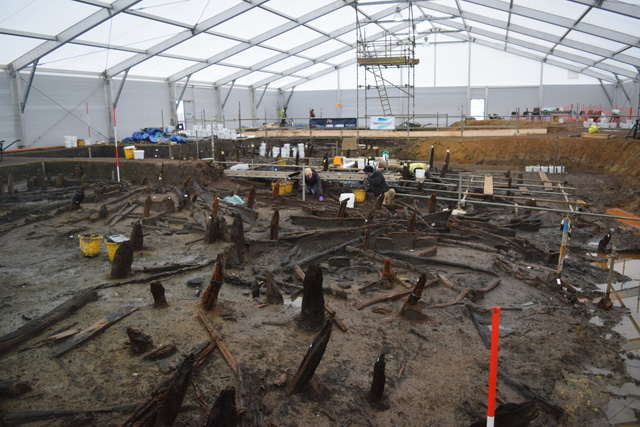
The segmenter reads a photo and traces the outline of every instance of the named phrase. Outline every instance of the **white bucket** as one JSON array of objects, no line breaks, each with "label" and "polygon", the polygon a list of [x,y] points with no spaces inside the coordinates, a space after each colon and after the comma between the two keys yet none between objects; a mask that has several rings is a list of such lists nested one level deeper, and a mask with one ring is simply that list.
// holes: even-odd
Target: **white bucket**
[{"label": "white bucket", "polygon": [[357,158],[358,166],[358,167],[360,170],[364,169],[365,165],[365,159],[363,158],[359,158],[358,160]]},{"label": "white bucket", "polygon": [[565,122],[565,119],[563,118],[559,118],[559,123],[561,123],[561,124]]},{"label": "white bucket", "polygon": [[556,173],[555,168],[555,166],[551,165],[549,165],[548,168],[549,173]]},{"label": "white bucket", "polygon": [[348,199],[347,206],[347,208],[354,208],[355,204],[355,201],[356,197],[354,193],[341,193],[339,200],[341,202],[346,199]]},{"label": "white bucket", "polygon": [[266,155],[266,143],[264,142],[262,142],[259,148],[259,154],[261,157],[265,157]]},{"label": "white bucket", "polygon": [[425,178],[426,171],[424,169],[418,168],[416,169],[415,170],[415,175],[417,179],[420,179]]},{"label": "white bucket", "polygon": [[303,143],[298,143],[298,151],[300,158],[306,157],[305,156],[305,144]]},{"label": "white bucket", "polygon": [[549,172],[548,167],[549,166],[541,166],[540,169],[541,171],[547,173],[545,172]]},{"label": "white bucket", "polygon": [[533,166],[525,166],[525,171],[528,172],[533,172]]},{"label": "white bucket", "polygon": [[279,156],[280,152],[280,148],[278,147],[272,147],[272,157],[277,158]]},{"label": "white bucket", "polygon": [[93,143],[91,139],[92,138],[85,138],[85,146],[89,146],[94,144]]},{"label": "white bucket", "polygon": [[64,136],[64,144],[65,148],[70,148],[77,147],[77,137],[75,136]]},{"label": "white bucket", "polygon": [[134,150],[134,159],[144,159],[144,150]]},{"label": "white bucket", "polygon": [[289,156],[289,144],[284,144],[280,151],[280,157],[284,158],[288,158]]},{"label": "white bucket", "polygon": [[294,158],[297,156],[298,152],[298,151],[297,147],[292,147],[291,150],[291,157]]}]

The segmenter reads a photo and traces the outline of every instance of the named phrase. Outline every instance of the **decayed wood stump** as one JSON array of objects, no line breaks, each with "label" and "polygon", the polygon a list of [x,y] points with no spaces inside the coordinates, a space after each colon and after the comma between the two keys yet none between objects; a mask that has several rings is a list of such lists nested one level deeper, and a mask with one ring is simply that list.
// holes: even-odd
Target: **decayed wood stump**
[{"label": "decayed wood stump", "polygon": [[131,267],[133,260],[133,255],[134,253],[132,241],[126,241],[120,244],[115,253],[113,259],[110,276],[113,279],[119,279],[126,278],[131,272]]},{"label": "decayed wood stump", "polygon": [[13,178],[11,173],[9,173],[7,179],[7,190],[8,194],[13,194],[15,193],[13,185]]},{"label": "decayed wood stump", "polygon": [[144,250],[143,235],[142,222],[137,220],[134,224],[130,240],[131,240],[132,246],[134,251]]},{"label": "decayed wood stump", "polygon": [[151,208],[152,204],[152,200],[150,196],[149,196],[145,199],[143,213],[143,218],[148,218],[150,215]]},{"label": "decayed wood stump", "polygon": [[429,202],[429,213],[435,213],[437,209],[437,198],[436,193],[432,193]]},{"label": "decayed wood stump", "polygon": [[336,216],[338,218],[345,218],[346,214],[347,204],[349,200],[347,199],[346,199],[341,202]]},{"label": "decayed wood stump", "polygon": [[224,254],[220,253],[217,257],[216,263],[210,284],[205,292],[204,292],[202,300],[202,305],[205,310],[212,310],[217,304],[218,295],[224,281],[224,269],[226,260]]},{"label": "decayed wood stump", "polygon": [[154,281],[156,282],[151,282],[150,286],[150,290],[152,294],[154,301],[154,308],[164,308],[168,306],[168,303],[165,296],[165,291],[164,287],[160,281]]},{"label": "decayed wood stump", "polygon": [[211,218],[217,218],[219,206],[219,202],[220,194],[218,193],[216,193],[214,197],[214,200],[212,204],[211,215],[210,213]]},{"label": "decayed wood stump", "polygon": [[313,329],[318,329],[325,323],[325,304],[322,286],[323,280],[322,269],[317,265],[311,265],[306,272],[303,284],[303,296],[301,312],[301,325],[306,328]]},{"label": "decayed wood stump", "polygon": [[273,214],[271,223],[270,228],[270,240],[278,240],[279,218],[279,210],[275,209]]},{"label": "decayed wood stump", "polygon": [[154,427],[168,427],[173,426],[175,420],[178,414],[191,379],[193,369],[195,360],[195,354],[191,353],[179,366],[168,393],[158,410],[155,420]]},{"label": "decayed wood stump", "polygon": [[173,200],[171,197],[167,197],[167,199],[165,199],[164,206],[164,211],[167,213],[173,213],[175,210],[175,208]]},{"label": "decayed wood stump", "polygon": [[234,219],[231,229],[231,241],[235,243],[238,260],[242,265],[249,260],[249,254],[245,242],[243,223],[241,216],[237,214]]},{"label": "decayed wood stump", "polygon": [[205,427],[236,427],[238,424],[238,417],[235,404],[235,387],[230,387],[220,392],[220,393],[209,413],[206,425]]},{"label": "decayed wood stump", "polygon": [[255,202],[256,192],[255,187],[251,187],[251,188],[248,195],[246,207],[250,209],[253,209]]},{"label": "decayed wood stump", "polygon": [[332,328],[332,323],[327,321],[307,352],[298,370],[288,385],[287,390],[288,393],[297,393],[301,391],[314,374],[323,356],[331,334]]},{"label": "decayed wood stump", "polygon": [[371,240],[371,230],[369,229],[368,228],[365,232],[365,238],[363,248],[368,250],[369,248],[370,250]]},{"label": "decayed wood stump", "polygon": [[177,350],[176,346],[172,344],[165,344],[153,350],[151,353],[144,357],[145,360],[157,360],[166,358],[174,354]]},{"label": "decayed wood stump", "polygon": [[57,188],[61,188],[64,187],[65,181],[64,174],[60,173],[57,176],[56,182],[56,186]]},{"label": "decayed wood stump", "polygon": [[228,232],[228,227],[226,221],[224,217],[214,217],[212,216],[207,223],[207,226],[205,232],[205,243],[210,244],[219,241],[224,240],[225,236]]},{"label": "decayed wood stump", "polygon": [[154,344],[152,338],[148,335],[134,328],[128,327],[126,331],[130,341],[130,348],[131,352],[135,355],[141,354],[153,348]]},{"label": "decayed wood stump", "polygon": [[413,290],[409,295],[402,308],[400,314],[404,315],[408,307],[416,305],[420,298],[426,283],[427,278],[426,273],[422,273],[418,280],[418,281]]},{"label": "decayed wood stump", "polygon": [[386,364],[385,359],[385,355],[386,354],[382,353],[374,365],[373,379],[370,390],[367,395],[367,399],[371,405],[377,405],[382,399],[384,393],[385,383],[386,382],[385,371]]},{"label": "decayed wood stump", "polygon": [[413,214],[410,217],[408,221],[407,230],[407,232],[415,232],[416,230],[416,222],[417,210],[414,210]]},{"label": "decayed wood stump", "polygon": [[284,304],[284,300],[282,295],[277,285],[276,285],[273,273],[268,270],[265,273],[266,279],[265,283],[266,289],[266,295],[267,303],[271,305],[280,305]]}]

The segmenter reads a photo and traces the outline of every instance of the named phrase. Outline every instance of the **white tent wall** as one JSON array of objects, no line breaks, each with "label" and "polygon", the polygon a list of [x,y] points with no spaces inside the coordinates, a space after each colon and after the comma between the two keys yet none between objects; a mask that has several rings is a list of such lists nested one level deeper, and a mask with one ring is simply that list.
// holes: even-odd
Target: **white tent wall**
[{"label": "white tent wall", "polygon": [[[131,136],[133,132],[138,131],[143,128],[161,127],[163,114],[166,127],[170,116],[170,100],[168,87],[166,83],[141,81],[127,79],[125,83],[116,107],[117,136],[119,140]],[[113,93],[115,97],[121,81],[114,79]],[[104,115],[96,118],[103,123],[107,119]],[[92,114],[90,122],[94,122]]]}]

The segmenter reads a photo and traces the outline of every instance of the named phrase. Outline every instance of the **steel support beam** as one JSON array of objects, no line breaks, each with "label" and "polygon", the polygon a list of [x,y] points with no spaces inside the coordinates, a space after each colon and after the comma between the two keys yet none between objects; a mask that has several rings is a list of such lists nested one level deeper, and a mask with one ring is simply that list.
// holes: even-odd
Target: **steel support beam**
[{"label": "steel support beam", "polygon": [[603,83],[602,80],[599,79],[600,84],[602,89],[606,96],[609,102],[611,107],[613,107],[613,100],[612,98],[607,91],[606,88]]},{"label": "steel support beam", "polygon": [[227,93],[223,102],[222,101],[222,105],[221,107],[223,111],[225,107],[229,97],[232,91],[235,84],[235,80],[234,79],[231,83],[231,85]]},{"label": "steel support beam", "polygon": [[97,26],[130,7],[138,3],[143,0],[116,0],[108,8],[104,8],[98,11],[65,30],[61,33],[57,35],[56,40],[48,41],[33,49],[10,63],[9,68],[14,72],[19,71],[27,66],[82,34]]},{"label": "steel support beam", "polygon": [[261,103],[263,99],[269,85],[269,83],[268,82],[265,86],[263,91],[256,105],[256,111],[257,109]]},{"label": "steel support beam", "polygon": [[619,86],[624,94],[626,99],[630,106],[632,103],[630,96],[624,87],[624,84],[617,74],[615,76]]},{"label": "steel support beam", "polygon": [[21,113],[25,113],[24,112],[30,91],[33,81],[38,63],[39,59],[38,59],[33,63],[30,75],[30,76],[27,82],[27,86],[24,92],[20,107],[21,109]]},{"label": "steel support beam", "polygon": [[120,96],[122,92],[125,83],[129,72],[129,69],[127,69],[122,79],[122,81],[118,89],[113,102],[113,106],[116,107]]},{"label": "steel support beam", "polygon": [[178,98],[176,103],[175,106],[176,111],[177,111],[179,104],[182,100],[190,79],[191,77],[191,75],[190,74],[187,78],[186,82],[185,82],[179,97]]}]

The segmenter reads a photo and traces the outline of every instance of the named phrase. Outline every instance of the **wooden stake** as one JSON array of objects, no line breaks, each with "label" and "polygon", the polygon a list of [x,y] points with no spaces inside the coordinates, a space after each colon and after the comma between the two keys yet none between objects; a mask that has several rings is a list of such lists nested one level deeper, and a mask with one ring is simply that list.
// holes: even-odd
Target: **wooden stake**
[{"label": "wooden stake", "polygon": [[4,185],[4,181],[2,177],[0,177],[0,195],[4,195],[5,194]]},{"label": "wooden stake", "polygon": [[13,194],[15,193],[13,185],[13,178],[11,173],[9,173],[8,176],[7,180],[8,194]]},{"label": "wooden stake", "polygon": [[371,239],[371,232],[368,228],[365,232],[365,238],[363,247],[365,250],[369,250],[370,249]]},{"label": "wooden stake", "polygon": [[255,187],[251,187],[251,188],[248,195],[246,207],[250,209],[253,209],[255,201],[256,193]]},{"label": "wooden stake", "polygon": [[304,358],[297,372],[287,386],[287,392],[291,394],[300,392],[314,374],[323,356],[330,337],[331,336],[332,326],[331,322],[326,322],[324,326],[311,345]]},{"label": "wooden stake", "polygon": [[209,413],[205,427],[234,427],[238,425],[238,416],[235,404],[235,387],[230,387],[220,392],[220,393]]},{"label": "wooden stake", "polygon": [[432,193],[430,198],[429,205],[429,213],[435,213],[437,209],[437,198],[436,193]]},{"label": "wooden stake", "polygon": [[270,240],[278,240],[279,218],[279,210],[275,208],[272,218],[270,229]]},{"label": "wooden stake", "polygon": [[248,261],[249,255],[245,242],[242,217],[238,214],[236,214],[231,229],[231,241],[235,243],[238,260],[242,265]]},{"label": "wooden stake", "polygon": [[218,212],[219,202],[220,194],[216,192],[212,206],[210,217],[214,219],[217,218]]},{"label": "wooden stake", "polygon": [[111,266],[110,279],[122,279],[127,277],[131,272],[131,267],[133,260],[134,249],[131,241],[125,241],[116,249]]},{"label": "wooden stake", "polygon": [[60,173],[57,176],[56,182],[56,186],[57,188],[61,188],[65,186],[64,185],[65,181],[64,174]]},{"label": "wooden stake", "polygon": [[185,358],[178,368],[167,395],[163,400],[161,405],[158,410],[155,420],[154,427],[169,427],[173,425],[177,417],[185,395],[190,382],[195,361],[195,355],[192,353]]},{"label": "wooden stake", "polygon": [[385,375],[385,369],[386,365],[385,358],[385,354],[382,352],[378,359],[374,365],[373,379],[369,393],[367,395],[367,399],[371,405],[377,405],[382,399],[384,392],[386,378]]},{"label": "wooden stake", "polygon": [[150,196],[148,196],[145,200],[144,204],[143,217],[143,218],[147,218],[150,216],[150,212],[152,204],[152,200]]},{"label": "wooden stake", "polygon": [[450,151],[448,150],[447,149],[446,154],[445,161],[441,172],[440,177],[445,177],[446,174],[448,170],[450,155]]},{"label": "wooden stake", "polygon": [[272,197],[274,200],[278,198],[279,194],[279,188],[280,186],[279,181],[272,185]]},{"label": "wooden stake", "polygon": [[380,302],[389,301],[396,299],[409,294],[413,291],[410,290],[406,290],[395,293],[378,297],[361,304],[355,307],[358,311],[366,307]]},{"label": "wooden stake", "polygon": [[325,305],[322,286],[323,280],[322,269],[317,265],[311,265],[306,272],[303,284],[303,298],[301,312],[301,323],[303,327],[311,329],[318,329],[325,321],[324,313],[325,311],[324,305]]},{"label": "wooden stake", "polygon": [[347,199],[346,199],[341,202],[340,201],[340,206],[337,213],[336,217],[339,218],[345,218],[346,214],[347,204],[349,200]]},{"label": "wooden stake", "polygon": [[140,221],[136,221],[133,228],[131,238],[132,245],[134,251],[139,251],[144,249],[143,239],[143,235],[142,222]]},{"label": "wooden stake", "polygon": [[154,301],[154,305],[153,303],[154,308],[164,308],[168,306],[168,303],[165,296],[165,291],[164,287],[160,281],[150,282],[150,290],[152,294]]},{"label": "wooden stake", "polygon": [[271,271],[267,270],[265,273],[266,279],[265,283],[266,287],[266,295],[267,303],[271,305],[283,305],[284,301],[283,297],[280,291],[275,282],[274,276]]},{"label": "wooden stake", "polygon": [[192,177],[190,176],[189,176],[183,181],[182,188],[184,190],[186,188],[190,181]]},{"label": "wooden stake", "polygon": [[166,198],[168,199],[165,199],[164,206],[164,211],[167,213],[173,213],[175,210],[174,203],[170,196]]},{"label": "wooden stake", "polygon": [[216,263],[210,283],[206,291],[204,292],[202,300],[202,305],[205,310],[211,310],[216,307],[219,292],[224,282],[225,256],[222,252],[217,257]]},{"label": "wooden stake", "polygon": [[[417,283],[412,292],[408,297],[403,306],[400,313],[401,316],[404,316],[405,312],[408,307],[416,305],[419,300],[420,300],[422,292],[425,286],[427,278],[426,273],[422,273],[422,274],[419,278]],[[431,281],[434,283],[438,283],[440,279],[435,279]]]},{"label": "wooden stake", "polygon": [[415,232],[416,230],[416,222],[417,210],[414,210],[413,214],[410,217],[408,221],[407,230],[407,232]]}]

